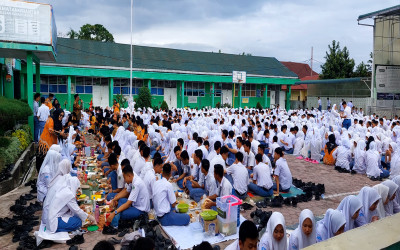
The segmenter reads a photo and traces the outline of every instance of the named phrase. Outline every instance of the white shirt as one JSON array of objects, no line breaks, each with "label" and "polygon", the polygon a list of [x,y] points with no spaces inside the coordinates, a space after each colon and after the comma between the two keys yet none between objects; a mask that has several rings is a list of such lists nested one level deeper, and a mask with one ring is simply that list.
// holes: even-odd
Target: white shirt
[{"label": "white shirt", "polygon": [[260,142],[253,138],[252,142],[251,143],[251,151],[256,155],[258,151],[258,147],[260,144]]},{"label": "white shirt", "polygon": [[218,197],[222,197],[224,196],[231,195],[232,193],[232,188],[233,188],[230,182],[224,177],[223,177],[221,181],[221,183],[217,182],[218,193]]},{"label": "white shirt", "polygon": [[156,214],[158,217],[162,217],[165,214],[170,212],[171,210],[171,205],[175,203],[176,202],[176,198],[173,189],[172,184],[168,182],[169,181],[164,178],[162,178],[154,183],[153,186],[153,203]]},{"label": "white shirt", "polygon": [[344,117],[345,115],[344,119],[351,119],[351,107],[347,106],[346,107],[344,110]]},{"label": "white shirt", "polygon": [[138,176],[135,173],[131,184],[128,184],[127,188],[127,192],[129,192],[130,193],[128,199],[130,201],[132,201],[132,206],[143,212],[149,212],[150,210],[150,197],[146,186],[142,179]]},{"label": "white shirt", "polygon": [[155,181],[156,183],[156,177],[154,169],[149,169],[145,174],[143,180],[148,190],[149,196],[152,197],[153,195],[152,188]]},{"label": "white shirt", "polygon": [[260,163],[254,167],[253,174],[253,180],[256,180],[257,182],[257,186],[264,187],[262,188],[270,189],[273,185],[273,183],[271,177],[271,173],[269,167],[269,166],[262,162]]},{"label": "white shirt", "polygon": [[247,155],[246,159],[247,157],[246,167],[254,167],[255,165],[255,156],[253,152],[251,150],[248,154],[246,153]]},{"label": "white shirt", "polygon": [[233,179],[233,186],[235,190],[242,194],[246,193],[248,189],[247,190],[247,186],[249,183],[248,172],[246,167],[241,163],[237,163],[239,164],[233,164],[228,168],[227,169],[227,174],[231,174]]},{"label": "white shirt", "polygon": [[222,165],[225,171],[226,169],[226,165],[225,161],[219,153],[218,155],[217,155],[211,160],[210,165],[209,172],[214,173],[214,166],[218,164]]},{"label": "white shirt", "polygon": [[321,105],[321,99],[318,99],[318,105]]},{"label": "white shirt", "polygon": [[239,243],[239,239],[236,240],[225,248],[225,250],[240,250]]},{"label": "white shirt", "polygon": [[125,184],[123,176],[122,169],[120,165],[118,165],[118,168],[116,172],[117,174],[117,188],[124,188],[124,184]]},{"label": "white shirt", "polygon": [[276,162],[276,166],[275,170],[274,175],[277,175],[279,178],[279,182],[283,190],[286,190],[290,188],[292,184],[292,176],[290,170],[286,161],[287,160],[281,157]]},{"label": "white shirt", "polygon": [[273,172],[272,165],[270,160],[268,156],[264,154],[263,155],[262,162],[269,166],[270,171],[271,175]]},{"label": "white shirt", "polygon": [[210,170],[207,175],[206,174],[204,182],[206,193],[207,191],[208,196],[213,196],[211,195],[217,194],[217,187],[216,182],[214,176],[214,172],[210,172]]},{"label": "white shirt", "polygon": [[272,156],[273,158],[275,150],[275,149],[279,147],[280,147],[278,143],[274,142],[271,146],[270,150],[271,149],[269,152]]},{"label": "white shirt", "polygon": [[50,112],[48,107],[44,104],[42,104],[39,108],[37,114],[37,115],[39,119],[39,121],[44,122],[46,122],[49,116],[50,116]]},{"label": "white shirt", "polygon": [[144,158],[141,156],[139,156],[136,160],[133,166],[133,171],[136,173],[140,174],[142,170],[145,166],[146,162]]}]

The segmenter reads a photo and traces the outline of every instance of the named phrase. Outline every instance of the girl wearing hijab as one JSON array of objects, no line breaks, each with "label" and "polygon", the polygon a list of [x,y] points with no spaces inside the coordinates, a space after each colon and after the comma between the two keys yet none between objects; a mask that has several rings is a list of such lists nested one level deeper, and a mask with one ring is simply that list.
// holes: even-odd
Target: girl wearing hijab
[{"label": "girl wearing hijab", "polygon": [[283,216],[280,212],[273,212],[267,224],[267,227],[265,232],[260,241],[258,248],[260,250],[287,250],[287,240],[286,231],[285,220]]},{"label": "girl wearing hijab", "polygon": [[360,140],[357,142],[357,146],[355,150],[354,151],[354,162],[353,171],[360,174],[366,174],[366,154],[365,150],[366,144],[364,140]]},{"label": "girl wearing hijab", "polygon": [[355,222],[355,227],[359,227],[372,222],[379,219],[376,209],[378,204],[381,199],[381,197],[378,192],[373,188],[366,186],[361,189],[360,192],[357,197],[360,199],[363,205],[359,213],[359,215]]},{"label": "girl wearing hijab", "polygon": [[43,202],[47,194],[47,193],[50,183],[55,175],[60,161],[61,155],[58,151],[53,150],[49,150],[44,160],[39,172],[37,182],[37,198],[39,202]]},{"label": "girl wearing hijab", "polygon": [[400,149],[397,144],[398,143],[392,142],[389,144],[389,148],[388,150],[390,153],[390,178],[392,179],[397,176],[400,175]]},{"label": "girl wearing hijab", "polygon": [[381,158],[379,154],[376,150],[376,145],[374,141],[371,141],[369,145],[369,149],[366,153],[366,166],[367,171],[366,172],[367,176],[373,180],[378,180],[381,178],[386,178],[390,175],[389,171],[382,169],[379,168],[379,163],[381,159],[379,158]]},{"label": "girl wearing hijab", "polygon": [[394,201],[398,204],[400,205],[400,181],[400,176],[397,176],[393,178],[392,181],[399,186],[399,188],[397,189],[395,193],[395,197],[393,201]]},{"label": "girl wearing hijab", "polygon": [[381,197],[380,201],[378,203],[377,208],[376,210],[380,220],[386,217],[386,212],[384,206],[388,204],[389,202],[389,188],[386,186],[382,184],[378,184],[373,187],[378,193]]},{"label": "girl wearing hijab", "polygon": [[37,157],[36,164],[37,171],[39,172],[40,168],[41,167],[47,152],[53,144],[57,144],[58,140],[57,139],[59,135],[63,136],[64,135],[62,129],[62,121],[64,114],[64,112],[60,109],[56,109],[53,113],[51,117],[48,118],[46,122],[42,133],[39,140]]},{"label": "girl wearing hijab", "polygon": [[316,164],[317,164],[320,162],[321,156],[321,147],[322,149],[321,142],[321,138],[319,130],[316,128],[313,129],[313,134],[310,145],[311,158],[310,158],[309,162]]},{"label": "girl wearing hijab", "polygon": [[345,216],[339,211],[338,210],[328,209],[323,219],[317,223],[316,232],[316,238],[317,242],[321,242],[331,238],[340,234],[344,232],[344,230],[346,222]]},{"label": "girl wearing hijab", "polygon": [[335,163],[335,158],[333,157],[333,153],[334,153],[338,146],[336,143],[336,139],[334,134],[330,134],[328,137],[328,142],[326,143],[324,151],[325,155],[323,159],[324,164],[330,165],[334,165]]},{"label": "girl wearing hijab", "polygon": [[362,203],[358,197],[353,195],[349,195],[342,200],[337,209],[338,210],[344,214],[346,221],[344,232],[348,231],[354,228],[355,228],[354,223],[357,218],[362,207]]},{"label": "girl wearing hijab", "polygon": [[299,226],[294,230],[290,236],[288,250],[292,250],[291,249],[295,250],[305,248],[316,243],[316,228],[315,219],[313,214],[311,210],[307,209],[305,209],[300,213],[299,220]]},{"label": "girl wearing hijab", "polygon": [[398,191],[399,187],[396,183],[390,180],[387,180],[381,183],[389,188],[389,192],[388,197],[389,197],[389,201],[386,206],[385,204],[384,206],[386,213],[387,217],[388,216],[398,213],[400,210],[400,205],[396,202],[395,197],[396,199],[396,192]]},{"label": "girl wearing hijab", "polygon": [[60,181],[49,190],[49,194],[46,198],[43,207],[42,223],[46,225],[46,229],[51,233],[60,232],[68,232],[78,230],[82,225],[82,221],[84,221],[88,218],[93,224],[97,224],[93,215],[89,215],[81,209],[79,207],[76,200],[76,193],[80,185],[80,180],[74,176],[63,181]]},{"label": "girl wearing hijab", "polygon": [[351,154],[350,147],[351,147],[349,139],[348,139],[346,135],[342,140],[342,145],[337,148],[333,154],[333,156],[336,160],[335,165],[335,169],[339,171],[339,172],[350,173],[350,168]]}]

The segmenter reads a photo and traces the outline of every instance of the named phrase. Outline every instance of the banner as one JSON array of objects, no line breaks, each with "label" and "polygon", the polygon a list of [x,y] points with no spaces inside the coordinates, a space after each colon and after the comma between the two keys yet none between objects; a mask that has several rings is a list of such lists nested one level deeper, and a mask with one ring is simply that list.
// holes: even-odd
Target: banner
[{"label": "banner", "polygon": [[197,97],[195,96],[188,96],[188,103],[193,103],[191,104],[196,103],[197,103]]},{"label": "banner", "polygon": [[242,103],[249,103],[249,98],[242,98]]}]

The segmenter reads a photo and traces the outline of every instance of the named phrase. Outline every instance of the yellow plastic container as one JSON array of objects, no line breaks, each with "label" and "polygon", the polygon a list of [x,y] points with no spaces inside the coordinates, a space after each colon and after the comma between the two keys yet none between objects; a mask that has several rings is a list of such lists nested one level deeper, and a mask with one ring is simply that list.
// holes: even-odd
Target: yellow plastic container
[{"label": "yellow plastic container", "polygon": [[92,195],[91,198],[91,200],[96,199],[94,200],[101,199],[101,195]]}]

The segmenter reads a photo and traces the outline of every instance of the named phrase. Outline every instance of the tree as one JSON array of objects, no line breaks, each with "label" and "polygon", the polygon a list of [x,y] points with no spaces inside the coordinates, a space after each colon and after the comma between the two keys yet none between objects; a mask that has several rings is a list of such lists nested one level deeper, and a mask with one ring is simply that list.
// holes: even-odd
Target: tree
[{"label": "tree", "polygon": [[169,108],[167,103],[164,99],[160,106],[160,109],[164,111],[168,111],[169,109]]},{"label": "tree", "polygon": [[340,48],[340,44],[333,39],[332,45],[328,45],[329,50],[327,51],[325,57],[326,61],[321,67],[323,72],[319,75],[320,79],[328,79],[347,78],[352,77],[355,64],[354,59],[349,57],[349,52],[346,46],[342,49]]},{"label": "tree", "polygon": [[143,87],[139,89],[139,93],[137,98],[135,98],[135,103],[136,101],[135,108],[147,108],[151,107],[151,95],[150,91],[147,87],[143,86]]},{"label": "tree", "polygon": [[67,36],[72,39],[94,40],[96,41],[107,42],[114,42],[114,40],[113,36],[103,25],[99,24],[92,25],[90,24],[86,24],[81,27],[79,31],[76,31],[72,29],[67,33]]},{"label": "tree", "polygon": [[256,107],[256,109],[262,110],[263,108],[261,104],[259,103],[261,102],[257,102]]},{"label": "tree", "polygon": [[117,103],[121,104],[120,105],[120,107],[125,107],[125,106],[127,102],[127,101],[124,95],[122,94],[117,94],[115,98]]},{"label": "tree", "polygon": [[368,64],[364,64],[364,62],[361,62],[356,68],[353,74],[354,77],[370,77],[371,75],[371,71],[369,69]]}]

